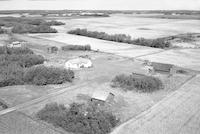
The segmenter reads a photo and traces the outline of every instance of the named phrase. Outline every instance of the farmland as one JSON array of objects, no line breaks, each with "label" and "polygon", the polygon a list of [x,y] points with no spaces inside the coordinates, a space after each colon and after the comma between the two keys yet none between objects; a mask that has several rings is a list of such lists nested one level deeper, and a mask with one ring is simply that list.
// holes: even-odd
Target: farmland
[{"label": "farmland", "polygon": [[[27,133],[30,128],[32,132],[34,127],[40,126],[38,131],[53,133],[54,130],[59,133],[68,133],[64,127],[54,127],[51,123],[39,120],[36,114],[48,104],[53,103],[62,104],[64,109],[71,108],[71,104],[75,103],[80,104],[85,104],[89,102],[94,93],[100,91],[114,93],[114,101],[102,108],[105,112],[112,113],[115,118],[120,119],[119,126],[115,126],[113,133],[119,134],[126,128],[124,126],[139,116],[146,111],[156,108],[160,110],[160,103],[168,104],[167,100],[171,98],[176,101],[180,95],[184,96],[183,92],[184,88],[188,89],[190,82],[196,89],[199,85],[196,75],[199,73],[200,63],[199,46],[200,20],[196,19],[179,19],[141,16],[133,14],[110,14],[109,17],[91,17],[68,19],[61,17],[55,19],[65,25],[57,26],[50,26],[58,31],[58,33],[20,34],[16,34],[8,35],[4,34],[0,36],[0,45],[4,45],[8,43],[11,38],[15,40],[27,42],[26,46],[36,54],[43,56],[45,60],[44,66],[48,64],[64,69],[66,61],[76,58],[85,57],[91,60],[92,64],[92,68],[82,68],[77,70],[73,70],[74,74],[74,78],[72,81],[63,83],[58,85],[56,83],[40,85],[29,85],[31,84],[7,86],[0,88],[0,117],[0,121],[8,123],[6,124],[0,124],[0,128],[5,132],[9,132],[9,126],[14,126],[13,129]],[[105,32],[109,34],[125,34],[130,35],[133,39],[140,38],[153,39],[162,38],[167,39],[172,43],[172,47],[163,49],[124,43],[110,41],[68,34],[67,32],[77,28],[84,28],[93,31]],[[152,62],[173,64],[177,70],[174,74],[162,73],[156,72],[152,75],[147,65]],[[111,81],[121,74],[127,77],[124,78],[125,84],[129,84],[129,90],[123,89],[124,85],[113,87]],[[133,89],[138,87],[133,84],[137,84],[142,82],[141,88],[152,86],[152,92],[146,92]],[[55,46],[59,49],[57,53],[48,53],[47,48]],[[159,83],[159,88],[154,89],[151,83],[148,85],[149,80],[153,83]],[[134,80],[136,76],[136,82],[130,85],[129,81]],[[8,108],[4,109],[2,104],[6,104]],[[148,113],[155,114],[153,110]],[[44,71],[40,74],[46,75]],[[185,100],[180,98],[180,102]],[[19,117],[23,119],[19,122]],[[10,120],[14,118],[14,123]],[[130,75],[132,79],[128,79]],[[192,104],[192,96],[190,100]],[[193,79],[196,82],[192,83]],[[21,125],[17,126],[18,122]]]}]

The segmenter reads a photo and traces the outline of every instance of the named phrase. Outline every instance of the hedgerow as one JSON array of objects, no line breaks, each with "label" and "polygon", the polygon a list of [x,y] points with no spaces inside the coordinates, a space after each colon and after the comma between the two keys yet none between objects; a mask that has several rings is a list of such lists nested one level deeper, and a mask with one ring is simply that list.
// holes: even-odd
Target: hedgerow
[{"label": "hedgerow", "polygon": [[87,51],[91,51],[91,46],[89,45],[83,45],[85,46],[77,45],[66,45],[68,46],[64,46],[61,48],[63,51],[74,50],[80,50]]},{"label": "hedgerow", "polygon": [[120,34],[115,34],[111,35],[104,32],[90,31],[86,30],[88,29],[83,29],[77,28],[77,29],[69,31],[68,32],[69,34],[73,34],[78,35],[90,37],[104,40],[113,41],[122,43],[126,43],[136,45],[152,47],[157,48],[167,48],[171,46],[170,42],[166,41],[166,40],[161,38],[159,39],[146,39],[144,38],[132,39],[130,35]]}]

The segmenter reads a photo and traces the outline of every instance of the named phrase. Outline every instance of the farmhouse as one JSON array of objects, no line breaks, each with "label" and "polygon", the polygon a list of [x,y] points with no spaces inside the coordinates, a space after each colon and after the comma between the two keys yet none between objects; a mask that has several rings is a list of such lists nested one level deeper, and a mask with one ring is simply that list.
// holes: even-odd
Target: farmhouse
[{"label": "farmhouse", "polygon": [[65,68],[70,69],[77,69],[84,68],[88,68],[92,67],[92,63],[91,60],[84,58],[78,58],[70,60],[65,63]]},{"label": "farmhouse", "polygon": [[58,48],[54,46],[51,46],[47,48],[47,52],[50,53],[57,53],[58,52]]},{"label": "farmhouse", "polygon": [[114,100],[115,95],[113,93],[100,90],[99,91],[95,91],[92,96],[91,98],[91,102],[97,103],[97,105],[104,105],[102,104],[113,102]]}]

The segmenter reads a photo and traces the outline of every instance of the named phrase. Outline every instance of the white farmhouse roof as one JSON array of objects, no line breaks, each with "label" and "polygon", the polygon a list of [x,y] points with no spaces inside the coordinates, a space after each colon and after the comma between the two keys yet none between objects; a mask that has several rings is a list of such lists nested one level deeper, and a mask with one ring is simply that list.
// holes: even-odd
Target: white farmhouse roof
[{"label": "white farmhouse roof", "polygon": [[87,68],[92,67],[92,63],[91,60],[84,58],[75,58],[77,59],[73,59],[66,62],[65,65],[66,68],[74,69],[83,68]]},{"label": "white farmhouse roof", "polygon": [[110,94],[112,94],[112,93],[100,90],[99,91],[95,91],[92,96],[92,99],[101,100],[102,101],[106,101]]}]

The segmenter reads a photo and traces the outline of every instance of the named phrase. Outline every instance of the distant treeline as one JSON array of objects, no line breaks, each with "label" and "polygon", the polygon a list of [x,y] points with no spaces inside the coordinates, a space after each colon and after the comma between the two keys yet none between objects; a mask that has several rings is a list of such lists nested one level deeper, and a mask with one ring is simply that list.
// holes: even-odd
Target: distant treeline
[{"label": "distant treeline", "polygon": [[33,19],[23,18],[7,17],[4,17],[0,18],[0,26],[11,27],[12,27],[12,32],[15,33],[55,33],[58,31],[55,29],[50,27],[53,26],[63,25],[66,24],[61,22],[55,21],[46,21],[42,19]]},{"label": "distant treeline", "polygon": [[85,46],[79,45],[69,45],[65,46],[61,46],[63,47],[61,48],[63,51],[74,50],[78,50],[87,51],[91,51],[91,46],[89,45],[83,45]]},{"label": "distant treeline", "polygon": [[77,28],[77,29],[69,31],[68,33],[71,34],[79,35],[84,36],[100,39],[104,40],[117,42],[124,43],[132,44],[136,45],[152,47],[157,48],[169,48],[170,46],[170,42],[169,42],[165,40],[160,38],[161,39],[146,39],[144,38],[132,39],[130,35],[120,34],[113,34],[111,35],[104,32],[90,31],[86,30],[88,29],[83,29]]},{"label": "distant treeline", "polygon": [[53,28],[50,27],[50,26],[43,24],[35,26],[34,25],[24,24],[15,24],[12,29],[12,32],[15,33],[21,33],[19,34],[26,33],[57,33],[57,30]]}]

